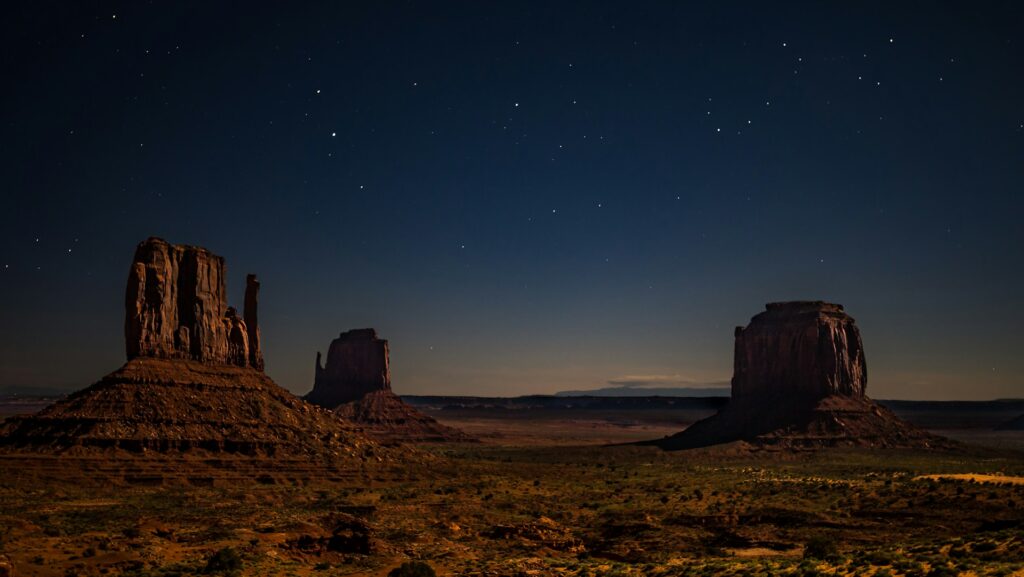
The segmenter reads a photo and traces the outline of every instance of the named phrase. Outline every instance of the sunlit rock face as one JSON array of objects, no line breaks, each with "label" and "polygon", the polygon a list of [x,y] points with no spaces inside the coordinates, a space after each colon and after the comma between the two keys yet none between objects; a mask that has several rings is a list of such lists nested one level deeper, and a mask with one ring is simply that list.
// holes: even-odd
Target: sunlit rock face
[{"label": "sunlit rock face", "polygon": [[755,402],[783,397],[813,400],[835,395],[861,397],[865,394],[867,371],[861,336],[853,318],[844,312],[842,305],[816,301],[768,303],[765,311],[753,317],[748,327],[737,327],[735,337],[734,375],[732,381],[732,399],[737,402]]},{"label": "sunlit rock face", "polygon": [[171,244],[159,238],[150,238],[138,245],[129,273],[126,291],[125,337],[127,359],[144,358],[182,359],[263,369],[257,322],[258,282],[253,274],[248,276],[244,314],[240,317],[234,308],[227,305],[224,259],[201,247]]}]

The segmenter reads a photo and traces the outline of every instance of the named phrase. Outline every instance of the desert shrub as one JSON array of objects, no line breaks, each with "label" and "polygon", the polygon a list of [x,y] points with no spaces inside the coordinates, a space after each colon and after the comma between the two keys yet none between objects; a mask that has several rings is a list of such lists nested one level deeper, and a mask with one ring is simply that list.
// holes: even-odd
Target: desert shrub
[{"label": "desert shrub", "polygon": [[865,556],[866,560],[873,565],[878,566],[884,566],[891,565],[897,558],[891,552],[879,551],[870,551]]},{"label": "desert shrub", "polygon": [[933,566],[929,572],[927,573],[928,577],[956,577],[960,572],[943,564]]},{"label": "desert shrub", "polygon": [[837,557],[838,551],[835,541],[830,537],[826,535],[815,535],[808,540],[805,546],[804,553],[804,558],[813,559],[823,559],[821,560]]},{"label": "desert shrub", "polygon": [[388,573],[388,577],[436,577],[436,573],[432,567],[426,563],[419,561],[410,561],[404,563],[400,566],[392,570]]},{"label": "desert shrub", "polygon": [[994,550],[997,548],[997,544],[990,541],[976,543],[972,546],[972,550],[977,553],[989,552]]},{"label": "desert shrub", "polygon": [[232,573],[240,570],[242,566],[242,561],[240,555],[232,547],[227,547],[216,551],[208,560],[203,572],[207,574],[218,573]]}]

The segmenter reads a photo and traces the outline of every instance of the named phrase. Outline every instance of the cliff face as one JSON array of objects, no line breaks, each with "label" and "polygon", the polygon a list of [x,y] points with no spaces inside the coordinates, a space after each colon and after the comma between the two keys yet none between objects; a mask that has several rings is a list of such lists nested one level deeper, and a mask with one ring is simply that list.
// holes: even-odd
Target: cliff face
[{"label": "cliff face", "polygon": [[174,245],[157,238],[149,238],[137,247],[127,283],[125,331],[127,356],[129,360],[140,357],[149,358],[182,359],[263,369],[256,314],[258,283],[252,274],[248,280],[244,318],[240,317],[235,309],[227,306],[225,282],[225,264],[222,258],[201,247]]},{"label": "cliff face", "polygon": [[330,345],[325,366],[321,366],[321,354],[317,353],[314,387],[306,398],[309,402],[331,408],[347,402],[358,400],[369,393],[382,390],[391,391],[387,340],[378,338],[376,331],[372,328],[351,330],[340,334]]},{"label": "cliff face", "polygon": [[781,397],[812,401],[834,395],[864,397],[867,379],[867,370],[861,337],[853,318],[846,314],[841,305],[815,301],[768,303],[766,311],[754,316],[747,328],[737,327],[735,341],[734,374],[732,381],[732,399],[738,403],[755,402]]}]

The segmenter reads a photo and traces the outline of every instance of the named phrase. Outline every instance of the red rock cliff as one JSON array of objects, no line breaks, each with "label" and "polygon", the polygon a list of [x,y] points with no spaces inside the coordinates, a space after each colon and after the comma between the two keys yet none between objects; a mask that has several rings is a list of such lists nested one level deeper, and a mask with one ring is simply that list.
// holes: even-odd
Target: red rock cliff
[{"label": "red rock cliff", "polygon": [[[239,317],[235,309],[227,306],[225,282],[225,264],[223,258],[201,247],[171,244],[159,238],[151,238],[139,244],[129,274],[126,293],[126,315],[125,324],[126,352],[129,360],[139,357],[182,359],[263,369],[256,323],[256,292],[259,283],[252,276],[247,291],[245,319]],[[253,326],[246,325],[250,318]]]},{"label": "red rock cliff", "polygon": [[746,328],[736,328],[734,371],[732,382],[732,397],[735,402],[743,403],[781,397],[792,399],[814,400],[833,395],[864,397],[867,378],[866,365],[861,337],[853,318],[846,314],[841,305],[815,301],[768,303],[765,311],[755,316]]}]

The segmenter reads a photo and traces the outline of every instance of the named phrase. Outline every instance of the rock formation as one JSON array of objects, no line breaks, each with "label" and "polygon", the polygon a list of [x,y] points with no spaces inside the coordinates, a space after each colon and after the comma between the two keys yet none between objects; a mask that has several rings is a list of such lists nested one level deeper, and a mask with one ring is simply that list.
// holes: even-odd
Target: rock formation
[{"label": "rock formation", "polygon": [[171,244],[159,238],[149,238],[137,247],[127,283],[125,330],[127,356],[129,360],[139,357],[179,359],[262,368],[258,328],[256,324],[256,295],[259,284],[254,275],[250,275],[246,293],[245,318],[240,318],[235,309],[227,306],[224,259],[200,247]]},{"label": "rock formation", "polygon": [[351,330],[343,333],[331,343],[328,351],[326,367],[321,365],[321,354],[317,353],[315,372],[314,388],[306,397],[307,401],[323,406],[332,408],[344,403],[360,399],[371,391],[391,391],[389,362],[388,341],[378,338],[376,331],[372,328]]},{"label": "rock formation", "polygon": [[262,352],[257,310],[258,302],[258,293],[260,284],[255,274],[248,274],[246,280],[246,288],[244,306],[243,320],[246,325],[249,349],[248,364],[252,367],[262,371],[264,367]]},{"label": "rock formation", "polygon": [[867,373],[861,337],[853,319],[844,312],[841,305],[819,302],[768,303],[765,312],[756,315],[746,328],[736,327],[735,338],[734,374],[732,381],[732,396],[733,400],[757,402],[782,396],[791,399],[818,399],[833,395],[864,397]]},{"label": "rock formation", "polygon": [[314,459],[326,463],[378,462],[389,452],[328,411],[301,401],[264,375],[257,318],[258,281],[249,274],[243,316],[226,304],[224,259],[202,248],[173,245],[154,237],[140,244],[129,272],[125,329],[128,363],[91,386],[31,416],[10,418],[0,426],[0,452],[121,453],[224,455],[273,457],[279,463],[291,459]]},{"label": "rock formation", "polygon": [[768,303],[765,311],[755,316],[747,327],[737,327],[735,334],[734,371],[731,402],[717,414],[696,423],[682,432],[656,443],[667,449],[692,448],[739,441],[762,447],[806,448],[830,446],[919,447],[947,446],[949,441],[912,427],[866,397],[867,371],[862,341],[854,319],[845,313],[841,305],[815,301]]},{"label": "rock formation", "polygon": [[329,346],[326,365],[322,365],[321,353],[317,352],[313,390],[304,398],[309,402],[331,409],[346,421],[361,427],[371,437],[383,442],[420,442],[473,441],[471,437],[459,430],[442,424],[405,403],[391,389],[388,340],[378,338],[376,331],[371,328],[351,330],[340,334]]},{"label": "rock formation", "polygon": [[3,425],[0,446],[62,452],[81,453],[95,448],[134,453],[223,453],[283,457],[373,454],[376,445],[350,427],[345,427],[330,413],[304,402],[277,385],[263,373],[249,368],[176,359],[136,358],[91,386],[79,391],[31,416],[9,418]]}]

